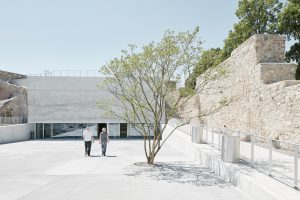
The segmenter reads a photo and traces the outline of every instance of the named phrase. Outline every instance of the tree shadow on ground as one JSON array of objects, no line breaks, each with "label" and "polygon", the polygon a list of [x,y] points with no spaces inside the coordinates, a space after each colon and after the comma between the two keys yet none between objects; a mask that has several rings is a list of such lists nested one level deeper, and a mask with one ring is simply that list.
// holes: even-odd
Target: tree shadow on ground
[{"label": "tree shadow on ground", "polygon": [[215,186],[224,187],[232,184],[226,182],[219,177],[208,169],[200,166],[199,164],[193,164],[182,162],[174,162],[170,163],[160,162],[153,165],[149,165],[143,162],[138,162],[140,163],[135,163],[128,168],[129,172],[125,175],[138,178],[139,177],[147,177],[157,181],[165,181],[178,183],[191,184],[197,186]]},{"label": "tree shadow on ground", "polygon": [[[289,161],[283,160],[285,161],[272,160],[272,164],[271,171],[270,170],[269,161],[265,160],[261,160],[259,161],[255,161],[253,165],[255,169],[262,173],[269,176],[278,181],[288,185],[294,187],[294,176],[293,178],[294,172],[293,163],[292,163]],[[270,171],[271,173],[273,175],[270,175]]]}]

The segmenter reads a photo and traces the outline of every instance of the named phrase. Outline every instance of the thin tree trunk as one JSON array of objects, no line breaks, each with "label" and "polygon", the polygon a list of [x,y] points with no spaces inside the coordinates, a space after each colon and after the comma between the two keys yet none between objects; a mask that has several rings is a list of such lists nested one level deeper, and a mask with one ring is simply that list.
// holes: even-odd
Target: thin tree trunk
[{"label": "thin tree trunk", "polygon": [[155,156],[151,154],[152,155],[148,157],[147,160],[147,164],[151,165],[154,164],[154,160]]}]

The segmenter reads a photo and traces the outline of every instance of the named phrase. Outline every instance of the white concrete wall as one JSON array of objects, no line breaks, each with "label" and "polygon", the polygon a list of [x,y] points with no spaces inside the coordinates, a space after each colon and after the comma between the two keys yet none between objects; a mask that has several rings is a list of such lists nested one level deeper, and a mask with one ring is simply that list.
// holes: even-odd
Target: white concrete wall
[{"label": "white concrete wall", "polygon": [[28,92],[28,122],[31,123],[102,123],[113,122],[122,123],[124,121],[107,118],[96,105],[97,102],[104,98],[111,98],[110,93],[96,86],[102,83],[105,78],[97,77],[29,77],[25,79],[14,80],[16,85],[27,87]]},{"label": "white concrete wall", "polygon": [[[28,105],[28,122],[31,123],[126,123],[124,120],[111,118],[103,113],[97,106],[97,102],[102,101],[109,104],[113,110],[122,114],[124,107],[105,87],[98,87],[99,85],[103,85],[104,77],[49,77],[45,76],[37,77],[36,76],[30,77],[30,76],[25,79],[19,79],[14,81],[15,85],[27,87]],[[149,119],[152,119],[150,112],[149,114]]]},{"label": "white concrete wall", "polygon": [[30,139],[30,132],[33,131],[34,131],[35,125],[33,124],[16,124],[14,125],[1,126],[0,129],[0,144],[7,143],[22,141],[25,141]]},{"label": "white concrete wall", "polygon": [[109,136],[116,137],[120,137],[120,124],[118,123],[109,123],[108,126],[108,130]]},{"label": "white concrete wall", "polygon": [[137,131],[130,123],[128,126],[128,137],[139,137],[137,136],[141,137],[142,135],[139,133]]}]

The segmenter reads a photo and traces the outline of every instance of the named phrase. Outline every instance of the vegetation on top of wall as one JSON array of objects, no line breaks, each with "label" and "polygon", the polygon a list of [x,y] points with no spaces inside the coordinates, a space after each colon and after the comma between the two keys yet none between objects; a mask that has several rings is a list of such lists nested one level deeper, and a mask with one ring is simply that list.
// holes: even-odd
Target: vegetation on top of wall
[{"label": "vegetation on top of wall", "polygon": [[278,1],[280,0],[240,0],[235,14],[239,18],[239,22],[233,25],[233,30],[229,31],[228,37],[224,40],[224,46],[222,50],[222,59],[224,60],[230,56],[231,52],[250,37],[255,34],[270,33],[270,34],[274,33],[278,33],[278,16],[282,8],[283,4]]},{"label": "vegetation on top of wall", "polygon": [[[195,67],[191,75],[187,79],[185,83],[185,87],[188,88],[195,89],[196,82],[196,78],[203,73],[208,69],[217,65],[222,62],[230,56],[232,51],[254,34],[271,33],[279,33],[279,14],[281,11],[283,4],[277,0],[240,0],[235,14],[239,18],[239,22],[233,25],[233,30],[230,30],[228,36],[224,41],[224,45],[222,49],[218,48],[214,48],[204,51],[198,63]],[[300,0],[292,0],[297,2]],[[186,89],[187,91],[190,89]]]},{"label": "vegetation on top of wall", "polygon": [[296,79],[300,81],[300,0],[289,0],[284,7],[282,11],[279,16],[279,32],[286,35],[288,40],[294,39],[295,43],[291,46],[289,51],[286,52],[285,57],[286,55],[286,60],[287,62],[291,62],[293,61],[298,63],[298,65],[296,73]]},{"label": "vegetation on top of wall", "polygon": [[[203,51],[199,61],[195,67],[191,75],[186,79],[185,84],[186,88],[187,88],[185,92],[190,92],[191,94],[191,91],[195,90],[196,82],[197,77],[203,73],[208,69],[216,66],[223,61],[221,58],[221,49],[219,48],[211,48],[211,49],[204,51]],[[181,91],[185,90],[182,87]]]}]

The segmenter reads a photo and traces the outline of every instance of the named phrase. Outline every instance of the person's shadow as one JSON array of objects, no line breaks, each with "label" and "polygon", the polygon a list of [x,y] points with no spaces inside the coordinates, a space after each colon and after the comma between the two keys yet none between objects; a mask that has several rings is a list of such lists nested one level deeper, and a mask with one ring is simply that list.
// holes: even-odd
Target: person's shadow
[{"label": "person's shadow", "polygon": [[96,155],[90,155],[90,157],[118,157],[115,155],[108,155],[104,156]]}]

